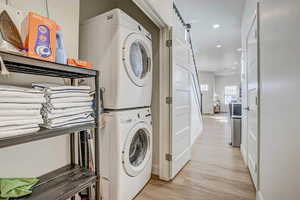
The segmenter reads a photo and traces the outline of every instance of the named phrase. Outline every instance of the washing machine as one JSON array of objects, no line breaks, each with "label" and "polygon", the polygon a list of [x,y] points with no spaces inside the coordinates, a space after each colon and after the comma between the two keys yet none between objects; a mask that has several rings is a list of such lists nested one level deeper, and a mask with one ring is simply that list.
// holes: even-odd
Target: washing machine
[{"label": "washing machine", "polygon": [[115,111],[103,114],[103,128],[101,132],[101,137],[100,150],[101,154],[100,159],[101,165],[101,176],[102,196],[104,200],[131,200],[139,193],[150,179],[152,166],[152,127],[151,112],[149,108],[144,108],[140,109]]},{"label": "washing machine", "polygon": [[108,12],[90,19],[81,24],[80,29],[80,59],[91,61],[100,72],[100,84],[103,90],[103,104],[105,109],[121,109],[130,108],[147,107],[151,105],[152,83],[152,72],[153,68],[152,53],[152,41],[150,33],[145,30],[141,25],[129,16],[119,9],[115,9]]}]

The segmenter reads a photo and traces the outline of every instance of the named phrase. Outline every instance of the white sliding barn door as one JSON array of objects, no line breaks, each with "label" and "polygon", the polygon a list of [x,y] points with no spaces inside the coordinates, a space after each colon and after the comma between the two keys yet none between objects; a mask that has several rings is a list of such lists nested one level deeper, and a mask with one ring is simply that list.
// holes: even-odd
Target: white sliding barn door
[{"label": "white sliding barn door", "polygon": [[246,110],[247,114],[247,122],[248,140],[247,138],[248,144],[248,164],[251,175],[254,183],[257,188],[258,176],[258,137],[259,139],[258,132],[258,107],[259,103],[258,92],[258,35],[257,16],[255,16],[247,38],[247,96],[248,106]]},{"label": "white sliding barn door", "polygon": [[171,111],[171,154],[172,156],[170,168],[171,166],[171,179],[175,177],[177,174],[185,165],[191,158],[191,76],[189,68],[189,59],[190,48],[186,40],[185,36],[185,28],[175,16],[172,37],[171,60],[172,58],[171,73],[171,94],[172,98]]}]

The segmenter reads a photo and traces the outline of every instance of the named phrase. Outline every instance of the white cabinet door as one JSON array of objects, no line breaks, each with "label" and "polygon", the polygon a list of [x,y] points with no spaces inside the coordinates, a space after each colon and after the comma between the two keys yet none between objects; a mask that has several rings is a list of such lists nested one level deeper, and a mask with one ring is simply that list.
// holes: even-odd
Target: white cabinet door
[{"label": "white cabinet door", "polygon": [[258,40],[257,33],[258,35],[257,28],[257,17],[255,17],[249,32],[247,39],[247,102],[248,100],[247,114],[248,146],[248,166],[254,183],[257,188],[258,170]]}]

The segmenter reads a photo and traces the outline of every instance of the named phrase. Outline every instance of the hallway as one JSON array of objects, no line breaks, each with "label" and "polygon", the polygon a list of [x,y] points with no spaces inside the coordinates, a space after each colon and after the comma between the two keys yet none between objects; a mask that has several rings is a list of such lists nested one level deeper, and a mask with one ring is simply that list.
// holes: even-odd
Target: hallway
[{"label": "hallway", "polygon": [[213,116],[204,116],[204,130],[203,135],[198,138],[193,148],[192,159],[171,183],[161,181],[152,179],[136,199],[137,200],[255,200],[255,191],[248,171],[242,159],[239,149],[230,147],[228,143],[227,133],[230,131],[229,127],[229,123],[226,115],[217,115]]}]

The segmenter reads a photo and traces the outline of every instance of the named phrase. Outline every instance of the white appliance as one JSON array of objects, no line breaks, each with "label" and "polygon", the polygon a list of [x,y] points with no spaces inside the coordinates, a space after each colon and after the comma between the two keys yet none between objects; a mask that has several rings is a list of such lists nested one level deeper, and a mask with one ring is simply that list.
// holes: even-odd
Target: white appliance
[{"label": "white appliance", "polygon": [[92,62],[101,73],[101,84],[104,89],[103,100],[104,109],[119,109],[130,108],[147,107],[151,105],[152,83],[152,45],[151,36],[141,25],[119,9],[115,9],[104,14],[97,16],[86,21],[80,27],[80,58]]},{"label": "white appliance", "polygon": [[137,195],[149,180],[151,176],[152,160],[152,124],[150,107],[139,109],[118,111],[114,111],[104,114],[103,118],[104,122],[104,126],[101,137],[102,138],[100,147],[101,157],[101,175],[102,195],[104,200],[131,200]]}]

